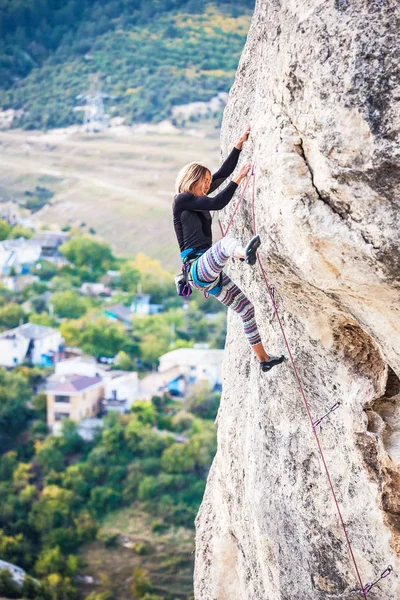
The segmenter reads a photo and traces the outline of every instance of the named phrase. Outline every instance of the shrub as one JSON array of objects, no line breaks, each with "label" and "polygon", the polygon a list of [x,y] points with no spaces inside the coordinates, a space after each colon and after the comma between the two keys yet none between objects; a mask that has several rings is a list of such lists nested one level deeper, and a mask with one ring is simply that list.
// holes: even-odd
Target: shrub
[{"label": "shrub", "polygon": [[8,570],[4,569],[0,571],[0,594],[3,595],[7,598],[13,599],[14,598],[21,598],[21,592],[20,587],[13,579],[11,574]]},{"label": "shrub", "polygon": [[133,572],[132,583],[131,589],[134,596],[139,598],[143,598],[148,592],[151,592],[151,582],[147,572],[143,569],[139,567],[136,567]]}]

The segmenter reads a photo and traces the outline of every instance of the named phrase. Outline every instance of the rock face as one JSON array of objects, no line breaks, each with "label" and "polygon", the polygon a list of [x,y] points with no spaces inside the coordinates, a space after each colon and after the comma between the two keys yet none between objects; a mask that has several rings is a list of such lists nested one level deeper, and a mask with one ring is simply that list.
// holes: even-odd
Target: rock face
[{"label": "rock face", "polygon": [[[395,571],[369,592],[368,599],[393,600],[400,599],[400,193],[400,5],[398,0],[259,0],[225,114],[221,137],[224,157],[249,122],[253,132],[243,151],[243,160],[256,162],[255,216],[262,243],[259,255],[271,285],[275,287],[279,313],[308,401],[313,421],[338,401],[342,406],[322,422],[317,431],[363,584],[374,581],[389,564]],[[360,585],[338,515],[307,412],[290,361],[263,375],[246,343],[239,318],[232,312],[229,317],[222,400],[217,420],[218,447],[197,521],[195,600],[309,600],[362,598]],[[229,275],[246,291],[256,307],[257,318],[265,345],[274,354],[288,352],[259,268],[232,262]],[[252,233],[251,184],[232,225],[232,232],[245,242]],[[233,210],[234,200],[221,217],[226,225]]]}]

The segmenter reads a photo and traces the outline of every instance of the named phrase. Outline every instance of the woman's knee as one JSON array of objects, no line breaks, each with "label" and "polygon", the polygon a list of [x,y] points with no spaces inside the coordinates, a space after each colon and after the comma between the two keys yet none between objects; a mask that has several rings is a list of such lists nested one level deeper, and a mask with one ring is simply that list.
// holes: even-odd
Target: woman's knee
[{"label": "woman's knee", "polygon": [[247,298],[246,297],[247,302],[243,308],[241,312],[241,316],[244,321],[250,320],[254,318],[255,316],[255,309],[253,303]]}]

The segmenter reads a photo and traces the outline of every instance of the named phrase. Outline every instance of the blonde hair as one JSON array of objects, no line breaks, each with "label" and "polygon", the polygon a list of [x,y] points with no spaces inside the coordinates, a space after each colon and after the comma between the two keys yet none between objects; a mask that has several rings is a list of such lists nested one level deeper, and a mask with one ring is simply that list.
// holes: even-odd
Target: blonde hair
[{"label": "blonde hair", "polygon": [[179,172],[176,179],[175,188],[176,194],[184,192],[191,192],[191,188],[199,181],[205,177],[208,172],[211,177],[211,172],[208,167],[200,163],[196,162],[192,162],[184,166]]}]

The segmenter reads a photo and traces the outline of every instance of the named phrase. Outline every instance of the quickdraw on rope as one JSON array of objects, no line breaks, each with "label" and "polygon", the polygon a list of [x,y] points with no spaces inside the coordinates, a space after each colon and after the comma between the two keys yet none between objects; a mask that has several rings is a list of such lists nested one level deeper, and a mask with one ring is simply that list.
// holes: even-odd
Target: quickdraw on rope
[{"label": "quickdraw on rope", "polygon": [[341,404],[342,403],[338,402],[334,404],[327,413],[312,423],[313,428],[317,427],[322,421],[332,413],[338,409]]},{"label": "quickdraw on rope", "polygon": [[277,312],[279,307],[276,299],[276,291],[274,286],[271,286],[272,301],[274,310],[273,317],[275,317],[275,315]]},{"label": "quickdraw on rope", "polygon": [[[339,401],[322,417],[314,421],[312,417],[310,409],[292,353],[279,315],[278,308],[275,302],[275,290],[269,283],[258,253],[257,259],[268,292],[273,305],[282,334],[290,359],[309,419],[322,461],[332,494],[335,505],[348,547],[349,551],[360,586],[359,591],[362,595],[366,596],[373,586],[383,579],[389,576],[393,569],[389,566],[374,583],[363,585],[360,573],[353,551],[331,478],[330,474],[316,429],[319,424],[330,414],[334,412],[340,405]],[[255,168],[253,164],[248,178],[239,200],[224,232],[221,220],[218,220],[221,231],[223,237],[226,236],[245,194],[250,179],[253,179],[252,192],[252,218],[254,235],[256,235],[255,200]]]},{"label": "quickdraw on rope", "polygon": [[367,583],[361,591],[362,594],[366,596],[369,591],[383,579],[389,576],[393,569],[392,566],[389,565],[381,574],[379,578],[377,579],[372,583]]}]

